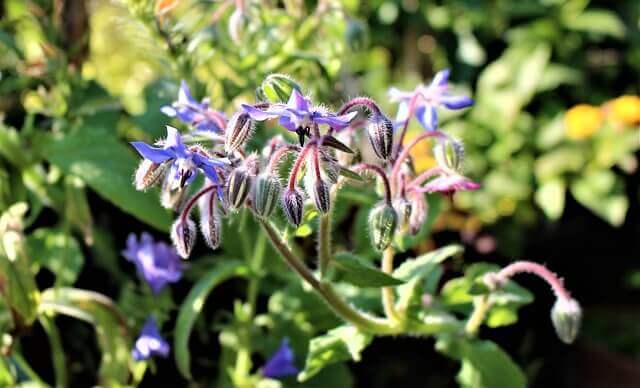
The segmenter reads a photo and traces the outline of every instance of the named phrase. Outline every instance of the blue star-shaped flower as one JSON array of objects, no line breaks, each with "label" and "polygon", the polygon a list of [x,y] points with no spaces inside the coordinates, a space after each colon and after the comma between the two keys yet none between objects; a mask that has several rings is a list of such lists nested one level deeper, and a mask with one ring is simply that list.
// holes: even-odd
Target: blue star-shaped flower
[{"label": "blue star-shaped flower", "polygon": [[289,345],[288,339],[284,337],[279,348],[265,364],[262,370],[262,375],[266,377],[275,379],[297,374],[298,370],[294,363],[294,355],[292,350]]},{"label": "blue star-shaped flower", "polygon": [[169,353],[170,349],[169,345],[160,334],[155,320],[153,317],[149,317],[141,331],[139,336],[136,341],[132,350],[132,357],[137,361],[145,360],[155,356],[167,357]]},{"label": "blue star-shaped flower", "polygon": [[195,179],[199,171],[203,172],[205,176],[215,183],[219,183],[219,177],[216,168],[223,168],[228,165],[221,160],[212,158],[195,151],[191,151],[185,146],[177,129],[167,125],[167,137],[162,143],[162,147],[155,147],[139,141],[130,143],[142,157],[155,163],[171,162],[171,166],[168,173],[168,177],[171,181],[171,188],[174,189],[188,185]]},{"label": "blue star-shaped flower", "polygon": [[438,117],[436,107],[443,107],[454,110],[461,109],[471,106],[474,102],[469,96],[453,96],[448,92],[449,87],[448,80],[450,72],[447,68],[437,73],[431,82],[427,87],[420,83],[413,92],[403,91],[396,88],[391,88],[388,93],[391,102],[398,102],[399,106],[396,121],[396,125],[404,125],[409,118],[414,115],[425,129],[430,130],[436,130],[438,126]]},{"label": "blue star-shaped flower", "polygon": [[174,248],[163,242],[155,242],[150,234],[146,233],[142,233],[140,240],[132,233],[128,236],[126,249],[122,253],[127,260],[135,264],[139,276],[145,280],[149,285],[154,294],[158,293],[169,283],[175,283],[181,278],[184,267]]},{"label": "blue star-shaped flower", "polygon": [[178,99],[170,105],[166,105],[161,108],[161,112],[170,117],[175,117],[184,123],[193,126],[196,131],[205,132],[211,132],[222,133],[225,128],[225,118],[224,114],[215,110],[210,108],[208,99],[203,99],[201,103],[194,99],[185,81],[183,79],[179,90]]}]

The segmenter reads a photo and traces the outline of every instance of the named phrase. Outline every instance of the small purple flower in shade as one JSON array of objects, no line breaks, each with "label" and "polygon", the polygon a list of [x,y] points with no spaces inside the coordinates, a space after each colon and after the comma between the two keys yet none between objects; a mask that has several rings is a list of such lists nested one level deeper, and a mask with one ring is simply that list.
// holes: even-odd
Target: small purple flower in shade
[{"label": "small purple flower in shade", "polygon": [[454,96],[448,93],[449,88],[448,81],[450,70],[446,69],[437,73],[431,82],[428,86],[422,84],[418,85],[414,91],[410,92],[398,90],[397,88],[391,88],[388,93],[391,102],[395,102],[399,103],[398,112],[396,118],[396,125],[403,125],[413,114],[425,129],[430,130],[436,130],[438,126],[438,117],[436,107],[443,107],[454,110],[466,108],[473,104],[473,100],[467,96]]},{"label": "small purple flower in shade", "polygon": [[158,294],[168,283],[175,283],[181,278],[184,267],[174,248],[163,242],[155,242],[149,233],[142,233],[139,241],[133,233],[128,236],[126,249],[122,253],[127,260],[134,263],[139,276],[145,280],[154,294]]},{"label": "small purple flower in shade", "polygon": [[350,112],[346,114],[338,116],[329,112],[324,108],[311,105],[311,101],[294,88],[287,104],[275,104],[271,105],[265,110],[259,109],[251,105],[243,104],[242,107],[245,112],[249,114],[251,118],[257,121],[262,121],[275,118],[279,118],[279,124],[288,130],[298,133],[301,144],[304,143],[304,137],[309,135],[309,131],[313,124],[320,125],[327,125],[335,130],[339,130],[348,127],[350,122],[358,112]]},{"label": "small purple flower in shade", "polygon": [[219,183],[220,180],[216,169],[226,167],[228,163],[206,156],[203,152],[199,152],[197,148],[187,148],[182,141],[180,134],[177,129],[167,125],[167,138],[161,142],[162,147],[155,147],[139,141],[130,143],[142,157],[155,163],[172,162],[168,173],[172,189],[181,188],[191,183],[196,177],[200,170],[211,180],[215,183]]},{"label": "small purple flower in shade", "polygon": [[160,108],[161,112],[168,116],[177,118],[184,123],[193,126],[197,132],[212,132],[221,133],[224,131],[226,119],[224,113],[209,108],[209,102],[206,98],[199,102],[194,99],[185,81],[183,80],[180,87],[177,100],[170,105],[166,105]]},{"label": "small purple flower in shade", "polygon": [[162,337],[159,332],[156,321],[153,317],[149,317],[143,327],[139,336],[136,340],[132,352],[132,357],[137,361],[146,360],[154,356],[168,357],[170,346]]},{"label": "small purple flower in shade", "polygon": [[284,338],[282,341],[280,346],[276,352],[271,356],[262,369],[262,375],[269,378],[275,379],[298,374],[298,369],[294,364],[294,355],[292,349],[290,348],[288,339]]},{"label": "small purple flower in shade", "polygon": [[459,174],[453,174],[443,173],[438,177],[428,182],[421,187],[416,188],[416,191],[421,192],[426,192],[430,193],[434,192],[451,193],[458,191],[470,191],[479,189],[481,185]]}]

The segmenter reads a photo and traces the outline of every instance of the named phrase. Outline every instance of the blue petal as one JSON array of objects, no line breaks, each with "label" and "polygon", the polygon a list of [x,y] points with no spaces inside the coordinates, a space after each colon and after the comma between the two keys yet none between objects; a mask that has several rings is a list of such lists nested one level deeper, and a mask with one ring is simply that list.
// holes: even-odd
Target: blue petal
[{"label": "blue petal", "polygon": [[440,100],[444,106],[450,109],[460,109],[468,107],[474,104],[474,100],[467,96],[457,96],[443,95]]},{"label": "blue petal", "polygon": [[281,116],[279,120],[279,124],[285,128],[290,131],[296,131],[297,127],[298,127],[297,120],[294,121],[290,116],[284,115],[282,116]]},{"label": "blue petal", "polygon": [[446,85],[448,81],[450,75],[450,71],[449,69],[445,69],[440,71],[434,76],[434,77],[430,85],[431,86],[441,87]]},{"label": "blue petal", "polygon": [[263,368],[262,371],[263,376],[271,378],[277,378],[298,374],[298,369],[294,364],[294,356],[293,352],[289,346],[288,339],[283,339],[279,348],[266,363]]},{"label": "blue petal", "polygon": [[143,142],[137,141],[130,143],[142,157],[151,161],[155,163],[161,163],[167,160],[171,159],[175,157],[174,153],[169,150],[163,148],[151,146]]},{"label": "blue petal", "polygon": [[279,114],[274,112],[267,112],[246,104],[242,104],[243,110],[253,119],[258,121],[262,121],[274,118],[279,116]]},{"label": "blue petal", "polygon": [[178,103],[186,105],[193,104],[197,104],[197,102],[192,96],[189,88],[186,82],[187,81],[182,80],[178,95]]},{"label": "blue petal", "polygon": [[179,132],[176,128],[166,125],[167,133],[167,137],[165,143],[165,148],[171,148],[177,157],[185,157],[186,152],[186,148],[183,143]]},{"label": "blue petal", "polygon": [[341,116],[327,115],[318,114],[318,112],[314,112],[315,117],[313,119],[316,123],[329,125],[332,128],[337,129],[341,129],[347,127],[355,115],[358,113],[354,111]]},{"label": "blue petal", "polygon": [[438,118],[436,108],[432,105],[420,105],[416,110],[416,116],[418,120],[424,128],[430,131],[436,130],[438,126]]},{"label": "blue petal", "polygon": [[408,103],[406,102],[400,102],[398,108],[398,110],[396,116],[396,122],[401,123],[401,125],[405,125],[404,124],[409,118],[409,112]]},{"label": "blue petal", "polygon": [[288,101],[287,106],[290,108],[296,109],[305,112],[309,112],[310,107],[309,106],[309,102],[298,90],[294,88],[292,92]]}]

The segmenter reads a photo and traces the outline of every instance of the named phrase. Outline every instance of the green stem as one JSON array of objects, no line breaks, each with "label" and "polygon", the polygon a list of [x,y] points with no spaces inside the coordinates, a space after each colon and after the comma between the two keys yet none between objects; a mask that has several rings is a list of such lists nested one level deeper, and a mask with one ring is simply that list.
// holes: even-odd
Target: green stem
[{"label": "green stem", "polygon": [[319,264],[320,274],[321,278],[325,278],[326,272],[331,260],[331,245],[330,247],[331,224],[330,213],[326,213],[328,214],[324,214],[320,217],[319,230],[318,232],[319,236],[319,248],[318,252],[319,256]]},{"label": "green stem", "polygon": [[48,386],[41,378],[31,367],[24,358],[20,352],[14,351],[11,356],[13,360],[25,375],[31,380],[36,383],[37,386],[45,387]]},{"label": "green stem", "polygon": [[465,326],[465,332],[472,336],[476,336],[478,331],[480,327],[484,321],[488,312],[491,307],[491,304],[488,296],[484,295],[485,296],[475,297],[473,301],[474,309]]},{"label": "green stem", "polygon": [[51,353],[55,375],[55,387],[62,388],[68,386],[68,377],[66,363],[66,359],[60,336],[59,331],[55,325],[53,318],[44,314],[40,314],[38,319],[44,330],[47,335],[51,349]]},{"label": "green stem", "polygon": [[[395,307],[395,297],[393,287],[384,287],[381,289],[383,306],[385,314],[389,319],[399,323],[403,321],[403,319]],[[393,273],[393,266],[394,254],[393,249],[391,246],[384,250],[381,265],[381,271],[390,275]]]},{"label": "green stem", "polygon": [[360,312],[347,303],[342,297],[338,295],[334,288],[329,283],[321,283],[301,260],[295,256],[282,240],[279,234],[270,223],[260,220],[261,224],[267,235],[286,263],[320,294],[335,313],[344,320],[351,323],[364,331],[380,334],[399,334],[398,327],[394,325],[386,319],[382,319]]}]

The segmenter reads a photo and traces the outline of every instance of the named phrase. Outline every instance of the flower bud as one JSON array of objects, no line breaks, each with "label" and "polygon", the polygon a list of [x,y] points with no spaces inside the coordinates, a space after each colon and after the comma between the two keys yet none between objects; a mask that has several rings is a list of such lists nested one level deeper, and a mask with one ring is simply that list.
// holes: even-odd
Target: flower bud
[{"label": "flower bud", "polygon": [[244,167],[240,167],[233,170],[228,178],[226,186],[227,192],[226,191],[228,204],[231,209],[238,209],[242,206],[250,191],[252,178]]},{"label": "flower bud", "polygon": [[382,114],[375,114],[369,122],[367,126],[367,134],[375,154],[381,159],[386,160],[391,156],[393,145],[393,125],[391,121]]},{"label": "flower bud", "polygon": [[210,192],[201,197],[198,202],[200,217],[200,230],[204,238],[206,243],[210,248],[215,250],[220,246],[222,230],[221,217],[217,205],[217,194],[213,192]]},{"label": "flower bud", "polygon": [[163,182],[162,187],[160,193],[160,203],[164,208],[169,209],[175,210],[179,209],[182,204],[186,192],[188,191],[186,187],[182,188],[172,188],[172,180],[168,175]]},{"label": "flower bud", "polygon": [[196,235],[196,228],[195,224],[191,219],[187,218],[183,222],[181,218],[178,218],[171,227],[171,238],[177,252],[183,259],[187,259],[189,256],[195,243]]},{"label": "flower bud", "polygon": [[338,163],[337,158],[328,151],[324,150],[320,150],[320,155],[319,159],[322,178],[333,184],[337,183],[340,175],[340,169]]},{"label": "flower bud", "polygon": [[410,202],[405,198],[400,197],[393,200],[393,207],[398,217],[398,227],[400,231],[404,232],[408,229],[412,211],[412,207]]},{"label": "flower bud", "polygon": [[303,213],[304,207],[304,198],[302,192],[296,188],[292,190],[288,188],[284,193],[282,197],[282,203],[283,209],[287,218],[290,223],[296,226],[299,226],[302,220]]},{"label": "flower bud", "polygon": [[272,214],[279,197],[281,189],[279,180],[275,176],[267,174],[262,174],[256,177],[252,198],[253,209],[258,217],[263,219],[268,217]]},{"label": "flower bud", "polygon": [[166,163],[155,163],[147,159],[142,159],[136,171],[134,181],[135,186],[136,190],[143,191],[155,185],[160,179],[166,171],[168,164]]},{"label": "flower bud", "polygon": [[310,191],[307,191],[312,199],[315,206],[321,213],[328,213],[330,206],[330,190],[329,186],[324,180],[316,179],[312,186]]},{"label": "flower bud", "polygon": [[440,141],[434,148],[434,152],[435,158],[439,166],[446,171],[455,172],[459,172],[464,160],[464,144],[458,140],[452,138],[448,138]]},{"label": "flower bud", "polygon": [[423,193],[414,192],[409,195],[409,200],[411,204],[411,214],[409,220],[409,233],[413,235],[417,235],[427,218],[428,214],[428,204]]},{"label": "flower bud", "polygon": [[253,133],[254,128],[254,124],[250,117],[247,113],[235,113],[228,122],[225,132],[225,152],[229,154],[235,151],[241,150]]},{"label": "flower bud", "polygon": [[397,215],[393,207],[385,203],[378,203],[371,211],[369,215],[369,223],[372,241],[374,248],[381,251],[387,248],[391,243],[397,223]]},{"label": "flower bud", "polygon": [[256,92],[258,99],[263,101],[267,101],[273,103],[286,103],[291,95],[292,91],[295,89],[301,92],[301,87],[287,75],[275,73],[277,74],[272,74],[266,77]]},{"label": "flower bud", "polygon": [[580,328],[582,315],[581,309],[577,301],[572,298],[558,297],[551,311],[551,318],[558,337],[566,344],[570,344],[574,342],[578,334]]}]

